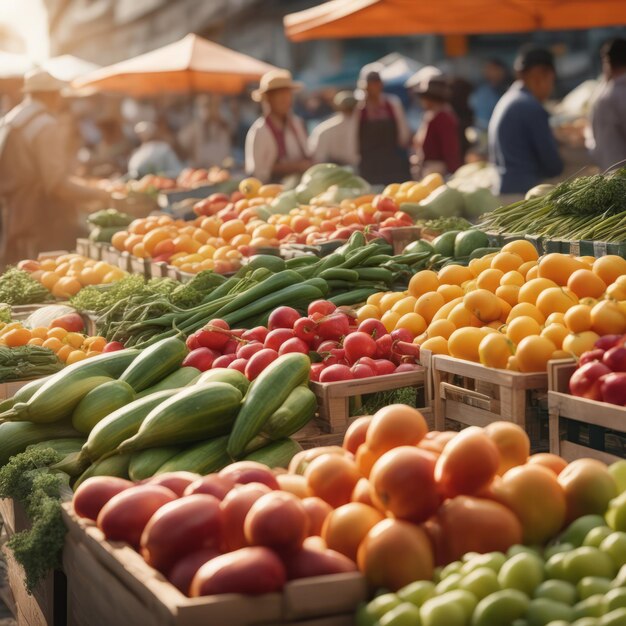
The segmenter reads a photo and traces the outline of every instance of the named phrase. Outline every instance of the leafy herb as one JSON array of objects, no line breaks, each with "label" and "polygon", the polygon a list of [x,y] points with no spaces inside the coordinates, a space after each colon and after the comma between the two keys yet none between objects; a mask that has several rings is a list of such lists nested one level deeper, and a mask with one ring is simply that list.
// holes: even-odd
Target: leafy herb
[{"label": "leafy herb", "polygon": [[22,380],[50,375],[60,370],[63,366],[55,354],[49,349],[33,345],[25,345],[11,348],[4,346],[0,346],[0,381],[15,380]]},{"label": "leafy herb", "polygon": [[0,322],[2,322],[8,324],[12,322],[12,316],[11,307],[9,306],[0,306]]},{"label": "leafy herb", "polygon": [[12,267],[8,267],[4,273],[0,276],[0,303],[11,305],[19,305],[39,303],[51,299],[51,294],[42,284],[33,278],[28,272]]}]

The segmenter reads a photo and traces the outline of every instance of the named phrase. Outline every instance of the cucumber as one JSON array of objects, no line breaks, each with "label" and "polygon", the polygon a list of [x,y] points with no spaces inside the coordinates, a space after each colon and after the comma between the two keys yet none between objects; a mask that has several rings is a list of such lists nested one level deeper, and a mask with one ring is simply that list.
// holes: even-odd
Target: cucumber
[{"label": "cucumber", "polygon": [[242,393],[227,383],[214,382],[189,387],[184,389],[152,410],[142,423],[137,434],[118,446],[118,452],[134,452],[141,449],[170,445],[191,443],[225,434],[229,432],[241,405]]},{"label": "cucumber", "polygon": [[131,454],[122,454],[107,458],[92,464],[82,473],[73,485],[74,492],[87,478],[95,476],[111,476],[129,479],[128,471]]},{"label": "cucumber", "polygon": [[231,460],[226,451],[228,436],[223,436],[196,444],[182,451],[165,462],[158,470],[156,474],[180,470],[194,472],[203,475],[218,471],[230,464]]},{"label": "cucumber", "polygon": [[471,229],[457,234],[454,243],[454,257],[463,257],[468,256],[475,250],[479,248],[484,248],[489,246],[489,238],[485,233],[477,229]]},{"label": "cucumber", "polygon": [[244,397],[247,392],[250,384],[248,379],[240,371],[226,368],[217,368],[203,372],[197,380],[197,384],[202,384],[212,382],[221,382],[229,384],[239,390]]},{"label": "cucumber", "polygon": [[197,368],[191,367],[181,367],[170,374],[154,385],[137,394],[136,398],[139,399],[147,396],[162,390],[177,389],[181,388],[193,383],[197,380],[201,373]]},{"label": "cucumber", "polygon": [[469,256],[469,260],[472,260],[476,258],[481,258],[489,254],[497,253],[501,251],[501,248],[483,247],[473,250]]},{"label": "cucumber", "polygon": [[50,377],[26,402],[18,402],[11,409],[0,414],[0,418],[8,421],[21,420],[42,423],[54,422],[69,417],[84,395],[97,386],[96,381],[99,377],[101,383],[106,382],[105,378],[117,378],[129,365],[138,354],[139,350],[123,350],[96,356],[71,365]]},{"label": "cucumber", "polygon": [[273,442],[268,445],[245,456],[243,460],[255,461],[266,465],[271,468],[280,467],[287,468],[292,458],[299,452],[303,450],[302,446],[297,442],[291,439],[287,438]]},{"label": "cucumber", "polygon": [[29,445],[26,449],[29,450],[33,449],[42,450],[50,448],[64,456],[73,452],[80,452],[82,447],[85,443],[85,439],[76,437],[77,438],[64,438],[53,440],[48,440]]},{"label": "cucumber", "polygon": [[63,459],[50,467],[50,469],[66,473],[69,477],[76,477],[83,473],[90,465],[88,459],[81,455],[80,451],[75,451],[65,455]]},{"label": "cucumber", "polygon": [[28,446],[56,438],[60,439],[75,438],[81,436],[68,422],[49,424],[39,424],[28,422],[5,422],[0,425],[0,467],[5,465],[9,461],[10,457],[25,451]]},{"label": "cucumber", "polygon": [[13,397],[5,399],[4,401],[0,402],[0,413],[8,410],[13,407],[14,404],[18,402],[27,402],[34,394],[42,386],[50,379],[52,375],[38,378],[29,382],[17,390]]},{"label": "cucumber", "polygon": [[325,280],[338,280],[350,282],[355,283],[359,278],[359,274],[357,271],[350,269],[336,267],[338,268],[332,268],[326,269],[319,273],[319,277]]},{"label": "cucumber", "polygon": [[118,380],[111,380],[100,385],[85,395],[74,410],[72,417],[72,424],[78,432],[88,435],[97,423],[114,411],[132,402],[135,398],[134,390],[125,382]]},{"label": "cucumber", "polygon": [[275,273],[285,270],[285,261],[280,256],[274,255],[258,254],[249,258],[249,261],[246,267],[254,269],[265,268]]},{"label": "cucumber", "polygon": [[249,442],[262,430],[268,420],[283,404],[292,391],[298,386],[308,381],[310,370],[310,362],[308,356],[297,353],[290,353],[281,356],[269,365],[253,382],[250,386],[231,432],[228,444],[227,451],[232,458],[240,458]]},{"label": "cucumber", "polygon": [[171,337],[162,340],[145,349],[141,353],[120,376],[119,380],[128,383],[136,392],[140,392],[157,383],[180,367],[188,352],[185,343],[176,337]]},{"label": "cucumber", "polygon": [[93,462],[116,449],[119,444],[136,434],[143,421],[154,408],[178,393],[178,389],[158,391],[144,398],[138,399],[108,415],[93,428],[83,448],[83,454]]},{"label": "cucumber", "polygon": [[129,469],[129,475],[132,480],[137,481],[143,480],[152,476],[157,472],[162,465],[182,451],[182,447],[172,446],[153,448],[139,451],[131,455]]},{"label": "cucumber", "polygon": [[328,300],[338,306],[344,306],[357,304],[365,302],[369,296],[380,292],[380,289],[372,288],[356,288],[345,293],[336,295],[332,297],[328,298]]}]

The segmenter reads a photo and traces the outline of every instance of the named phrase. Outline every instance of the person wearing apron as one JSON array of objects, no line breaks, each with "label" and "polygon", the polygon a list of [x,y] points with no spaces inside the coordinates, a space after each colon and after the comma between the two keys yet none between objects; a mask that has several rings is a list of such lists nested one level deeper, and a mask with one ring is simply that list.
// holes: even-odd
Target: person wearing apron
[{"label": "person wearing apron", "polygon": [[286,70],[271,70],[261,78],[260,87],[252,93],[252,100],[262,103],[265,114],[254,122],[246,136],[245,157],[246,173],[265,183],[278,182],[289,176],[302,174],[313,164],[307,152],[307,137],[303,122],[292,113],[293,92],[301,88],[301,84],[293,81],[291,73]]},{"label": "person wearing apron", "polygon": [[378,71],[367,71],[359,82],[359,86],[364,92],[364,99],[360,107],[359,118],[360,175],[373,185],[386,185],[390,183],[410,180],[409,162],[406,148],[410,133],[400,100],[383,92],[383,84]]}]

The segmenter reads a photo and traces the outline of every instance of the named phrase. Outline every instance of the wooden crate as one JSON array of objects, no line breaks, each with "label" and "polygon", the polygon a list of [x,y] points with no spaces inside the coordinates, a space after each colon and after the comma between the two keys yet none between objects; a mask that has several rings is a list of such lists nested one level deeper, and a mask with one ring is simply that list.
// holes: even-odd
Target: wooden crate
[{"label": "wooden crate", "polygon": [[86,257],[89,257],[90,241],[86,238],[79,238],[76,242],[76,252]]},{"label": "wooden crate", "polygon": [[68,530],[63,560],[68,582],[68,626],[109,626],[113,624],[128,626],[286,626],[347,626],[353,623],[353,615],[358,604],[367,598],[365,579],[359,574],[345,574],[289,582],[282,593],[253,596],[234,594],[188,599],[165,580],[163,576],[148,566],[139,554],[123,543],[105,541],[102,534],[92,523],[76,518],[69,503],[64,508],[64,517]]},{"label": "wooden crate", "polygon": [[394,256],[402,253],[404,249],[408,244],[417,240],[420,238],[421,228],[416,226],[410,226],[406,227],[391,228],[391,232],[393,251]]},{"label": "wooden crate", "polygon": [[105,246],[102,253],[102,260],[110,264],[115,266],[119,266],[120,259],[122,253],[111,245]]},{"label": "wooden crate", "polygon": [[150,265],[151,267],[150,271],[152,277],[157,278],[167,277],[167,271],[168,265],[164,262],[157,262],[151,261]]},{"label": "wooden crate", "polygon": [[151,278],[151,263],[150,259],[137,257],[127,252],[122,252],[120,261],[118,263],[119,267],[133,274],[141,275],[148,279]]},{"label": "wooden crate", "polygon": [[461,426],[484,426],[498,420],[510,421],[524,428],[529,435],[533,451],[545,450],[548,446],[546,393],[548,381],[547,373],[522,373],[485,367],[480,364],[442,355],[433,355],[431,362],[431,371],[433,386],[433,402],[435,430],[444,430]]},{"label": "wooden crate", "polygon": [[570,395],[568,389],[569,380],[577,365],[571,360],[558,360],[549,362],[549,389],[548,394],[550,438],[550,451],[570,461],[579,458],[595,458],[608,464],[626,457],[626,408],[599,401],[590,400]]},{"label": "wooden crate", "polygon": [[311,382],[310,386],[318,400],[318,414],[317,423],[322,430],[330,434],[344,434],[352,419],[350,415],[350,400],[361,401],[362,396],[379,392],[388,391],[408,387],[415,387],[419,405],[424,403],[425,407],[420,409],[428,419],[430,413],[426,380],[428,376],[426,368],[422,367],[419,371],[397,373],[369,378],[354,380],[327,383]]}]

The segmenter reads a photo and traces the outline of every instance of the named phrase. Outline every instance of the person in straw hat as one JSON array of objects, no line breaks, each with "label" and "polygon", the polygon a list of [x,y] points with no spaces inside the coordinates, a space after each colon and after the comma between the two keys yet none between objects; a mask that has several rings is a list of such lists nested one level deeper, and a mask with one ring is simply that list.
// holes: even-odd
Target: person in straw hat
[{"label": "person in straw hat", "polygon": [[414,138],[415,156],[413,160],[415,178],[421,178],[427,174],[436,172],[445,176],[454,173],[462,163],[459,135],[459,122],[449,103],[450,95],[450,87],[441,71],[428,65],[417,72],[406,83],[407,88],[418,97],[424,114],[421,124]]},{"label": "person in straw hat", "polygon": [[248,175],[253,176],[265,183],[279,181],[288,176],[301,174],[312,165],[307,149],[307,135],[303,122],[292,113],[293,93],[303,87],[301,83],[293,81],[291,73],[286,70],[276,69],[268,72],[262,76],[259,88],[252,92],[252,99],[262,104],[263,116],[256,120],[247,133],[245,147],[245,167]]},{"label": "person in straw hat", "polygon": [[1,264],[15,263],[24,258],[35,258],[41,251],[74,248],[79,223],[76,208],[77,202],[106,201],[110,198],[108,193],[87,186],[71,177],[71,158],[66,149],[66,133],[58,117],[62,107],[62,92],[67,85],[41,69],[34,69],[25,75],[23,90],[25,98],[0,121],[0,199],[2,203],[2,242],[0,248]]}]

